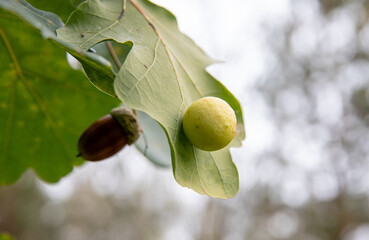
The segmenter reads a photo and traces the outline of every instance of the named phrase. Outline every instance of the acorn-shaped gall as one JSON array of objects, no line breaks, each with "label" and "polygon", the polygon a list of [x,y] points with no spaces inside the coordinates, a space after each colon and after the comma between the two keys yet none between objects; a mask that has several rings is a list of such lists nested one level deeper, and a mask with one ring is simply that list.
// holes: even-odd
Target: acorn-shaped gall
[{"label": "acorn-shaped gall", "polygon": [[80,156],[86,160],[93,161],[97,161],[105,159],[117,153],[127,144],[131,144],[135,142],[139,136],[141,130],[136,115],[129,109],[122,107],[112,109],[111,113],[102,117],[87,128],[81,136],[78,142],[78,148],[79,154],[76,156]]}]

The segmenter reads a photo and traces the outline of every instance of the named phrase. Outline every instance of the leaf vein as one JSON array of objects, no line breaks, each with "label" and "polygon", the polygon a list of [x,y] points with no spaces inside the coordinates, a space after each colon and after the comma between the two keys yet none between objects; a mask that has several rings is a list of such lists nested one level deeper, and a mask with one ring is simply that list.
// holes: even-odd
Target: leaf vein
[{"label": "leaf vein", "polygon": [[173,142],[176,143],[178,130],[179,130],[181,126],[180,127],[181,121],[179,121],[180,115],[183,107],[185,106],[183,102],[181,106],[178,111],[176,120],[177,122],[177,127],[175,129],[174,134],[174,138]]},{"label": "leaf vein", "polygon": [[128,93],[129,96],[133,90],[133,89],[137,88],[138,85],[145,76],[146,78],[146,76],[150,71],[155,64],[157,59],[158,51],[158,47],[160,42],[160,38],[159,37],[155,47],[154,52],[154,58],[151,64],[147,69],[143,75],[138,79],[137,80],[135,84],[130,90]]},{"label": "leaf vein", "polygon": [[203,97],[203,95],[197,85],[193,79],[190,75],[188,71],[184,66],[181,61],[180,61],[178,57],[177,57],[173,54],[178,63],[180,64],[183,70],[188,77],[198,93],[199,93],[200,96]]},{"label": "leaf vein", "polygon": [[205,190],[204,186],[203,186],[206,182],[203,178],[199,171],[198,161],[197,158],[195,150],[196,152],[196,150],[194,146],[192,145],[193,154],[196,165],[196,170],[199,177],[200,183],[201,186],[204,192],[204,193],[208,195],[208,194]]},{"label": "leaf vein", "polygon": [[[11,89],[10,104],[10,108],[8,118],[6,125],[5,139],[3,145],[3,152],[2,154],[4,163],[7,160],[8,148],[10,142],[11,134],[13,128],[12,127],[14,120],[15,113],[16,93],[16,86],[17,76],[22,73],[21,72],[19,65],[15,64],[14,63],[16,74],[16,75],[12,81]],[[13,52],[9,41],[1,27],[0,28],[0,35],[11,59],[13,62],[17,60],[16,59],[14,52]]]},{"label": "leaf vein", "polygon": [[153,23],[141,8],[132,0],[130,0],[131,4],[138,10],[150,25],[151,26],[158,37],[163,44],[164,47],[166,51],[172,66],[173,66],[173,71],[175,72],[178,85],[182,101],[185,102],[184,99],[183,90],[182,92],[182,87],[179,81],[179,77],[176,69],[175,69],[173,61],[169,50],[165,43],[161,37],[161,36],[155,27]]},{"label": "leaf vein", "polygon": [[[100,31],[96,32],[95,34],[88,38],[83,42],[80,44],[80,48],[84,48],[82,47],[92,39],[99,35],[99,34],[103,35],[103,32],[112,28],[120,22],[122,18],[122,13],[124,13],[125,9],[125,0],[123,0],[122,7],[122,9],[117,19],[111,24]],[[95,14],[94,16],[96,16]]]},{"label": "leaf vein", "polygon": [[227,192],[226,189],[223,176],[222,173],[219,168],[216,160],[215,159],[215,158],[211,152],[210,154],[211,156],[218,172],[222,183],[223,189],[225,193]]}]

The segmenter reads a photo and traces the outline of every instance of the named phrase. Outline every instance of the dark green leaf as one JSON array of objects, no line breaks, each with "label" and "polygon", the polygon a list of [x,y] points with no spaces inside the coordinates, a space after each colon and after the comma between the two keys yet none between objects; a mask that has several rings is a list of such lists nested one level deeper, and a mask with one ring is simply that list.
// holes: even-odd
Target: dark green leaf
[{"label": "dark green leaf", "polygon": [[28,3],[37,8],[45,11],[52,12],[58,15],[64,23],[68,18],[69,16],[72,12],[80,3],[84,1],[85,0],[51,0],[53,1],[47,0],[28,0]]},{"label": "dark green leaf", "polygon": [[[111,64],[104,58],[96,54],[87,51],[83,51],[79,48],[73,46],[69,43],[62,40],[56,37],[56,29],[60,28],[63,24],[59,17],[55,14],[37,9],[32,6],[23,0],[2,0],[0,2],[0,6],[16,14],[23,19],[39,30],[45,38],[52,41],[67,51],[80,61],[87,75],[92,83],[100,90],[112,96],[115,96],[113,84],[115,74],[113,73]],[[82,38],[85,36],[80,36],[78,37]]]},{"label": "dark green leaf", "polygon": [[[49,41],[45,41],[38,32],[16,16],[6,11],[0,9],[0,104],[0,185],[14,183],[27,168],[32,168],[43,179],[50,182],[57,181],[71,171],[74,165],[81,164],[83,160],[76,158],[77,150],[76,146],[78,138],[85,128],[99,117],[108,113],[110,109],[118,104],[117,100],[97,91],[80,71],[72,70],[67,63],[65,52]],[[22,5],[25,9],[12,6],[16,2],[1,1],[0,6],[5,7],[15,12],[42,31],[45,37],[53,38],[53,32],[61,23],[55,15],[47,13],[35,15],[31,12],[39,11],[27,5]]]}]

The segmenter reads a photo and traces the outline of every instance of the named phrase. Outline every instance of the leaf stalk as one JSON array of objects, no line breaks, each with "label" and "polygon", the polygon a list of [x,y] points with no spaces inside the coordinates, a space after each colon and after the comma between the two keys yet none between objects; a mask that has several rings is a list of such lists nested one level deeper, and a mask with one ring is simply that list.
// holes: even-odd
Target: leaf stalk
[{"label": "leaf stalk", "polygon": [[114,62],[118,69],[122,68],[121,67],[121,64],[119,59],[114,49],[114,47],[113,47],[111,42],[109,41],[105,41],[105,43],[112,58]]}]

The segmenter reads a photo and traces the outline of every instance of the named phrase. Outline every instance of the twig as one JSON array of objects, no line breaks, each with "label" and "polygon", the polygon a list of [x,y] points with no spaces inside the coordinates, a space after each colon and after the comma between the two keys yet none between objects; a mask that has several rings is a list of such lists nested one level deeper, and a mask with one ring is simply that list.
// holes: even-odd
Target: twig
[{"label": "twig", "polygon": [[111,42],[109,41],[105,41],[105,43],[112,58],[115,64],[118,68],[119,69],[121,68],[121,64],[119,59],[113,47]]}]

